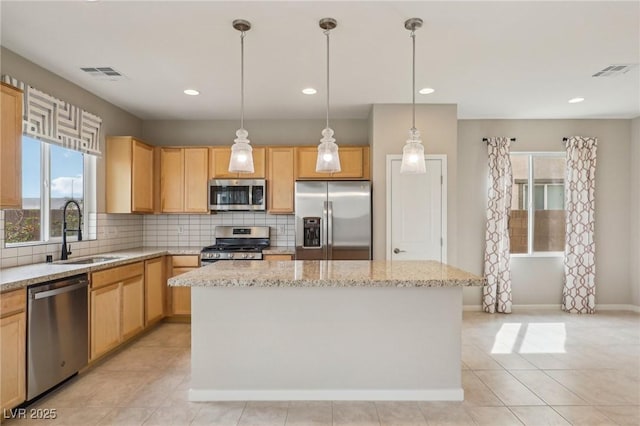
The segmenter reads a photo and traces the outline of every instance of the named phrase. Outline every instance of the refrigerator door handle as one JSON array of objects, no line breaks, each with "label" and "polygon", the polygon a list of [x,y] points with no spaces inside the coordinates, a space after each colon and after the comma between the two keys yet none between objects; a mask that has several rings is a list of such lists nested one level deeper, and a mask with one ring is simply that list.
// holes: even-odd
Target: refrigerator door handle
[{"label": "refrigerator door handle", "polygon": [[327,260],[328,252],[328,231],[327,233],[328,228],[329,216],[328,201],[323,201],[323,213],[321,226],[320,230],[321,234],[321,242],[323,254],[323,259]]},{"label": "refrigerator door handle", "polygon": [[327,255],[326,260],[332,260],[333,240],[333,204],[331,200],[326,203],[328,204],[327,219],[328,219],[327,224]]}]

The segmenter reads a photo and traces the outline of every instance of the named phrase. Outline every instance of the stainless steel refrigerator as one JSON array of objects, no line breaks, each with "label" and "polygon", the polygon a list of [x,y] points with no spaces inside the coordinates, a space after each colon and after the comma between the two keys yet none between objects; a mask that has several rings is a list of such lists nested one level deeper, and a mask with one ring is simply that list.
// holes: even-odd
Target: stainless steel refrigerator
[{"label": "stainless steel refrigerator", "polygon": [[296,260],[371,260],[371,183],[367,181],[297,181],[295,185],[296,241]]}]

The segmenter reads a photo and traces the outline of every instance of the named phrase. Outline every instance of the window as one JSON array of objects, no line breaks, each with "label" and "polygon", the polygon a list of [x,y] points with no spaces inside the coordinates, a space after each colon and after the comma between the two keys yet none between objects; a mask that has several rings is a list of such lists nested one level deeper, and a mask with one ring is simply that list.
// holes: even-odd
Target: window
[{"label": "window", "polygon": [[511,153],[513,176],[511,215],[509,226],[511,254],[530,254],[560,252],[564,252],[565,228],[564,183],[565,167],[565,153]]},{"label": "window", "polygon": [[[62,216],[64,204],[71,199],[76,200],[82,209],[84,235],[88,236],[89,222],[88,217],[89,210],[85,194],[95,194],[95,157],[47,143],[22,135],[22,210],[5,210],[5,241],[7,245],[21,245],[40,242],[61,242],[63,220]],[[73,204],[67,210],[67,224],[69,229],[77,229],[79,216]],[[75,234],[70,232],[67,237],[73,241]],[[96,200],[90,199],[88,205],[94,205]],[[92,189],[87,191],[88,186]]]}]

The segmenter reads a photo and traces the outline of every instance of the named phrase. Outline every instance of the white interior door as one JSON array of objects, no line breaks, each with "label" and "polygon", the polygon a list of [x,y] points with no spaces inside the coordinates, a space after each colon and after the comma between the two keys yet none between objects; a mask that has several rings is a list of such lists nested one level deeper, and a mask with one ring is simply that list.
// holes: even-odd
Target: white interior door
[{"label": "white interior door", "polygon": [[435,260],[441,262],[446,262],[446,156],[425,155],[426,167],[426,174],[400,174],[401,156],[397,155],[388,155],[387,160],[387,259],[394,260]]}]

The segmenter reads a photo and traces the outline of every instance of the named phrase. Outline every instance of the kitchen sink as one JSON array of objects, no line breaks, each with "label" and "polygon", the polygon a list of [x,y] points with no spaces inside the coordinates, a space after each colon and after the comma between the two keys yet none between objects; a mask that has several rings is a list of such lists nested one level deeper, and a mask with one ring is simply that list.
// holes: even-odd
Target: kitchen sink
[{"label": "kitchen sink", "polygon": [[95,256],[91,257],[78,259],[71,259],[62,261],[58,261],[54,263],[60,264],[77,265],[88,264],[92,264],[118,260],[123,259],[123,257],[107,256]]}]

